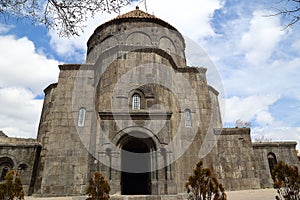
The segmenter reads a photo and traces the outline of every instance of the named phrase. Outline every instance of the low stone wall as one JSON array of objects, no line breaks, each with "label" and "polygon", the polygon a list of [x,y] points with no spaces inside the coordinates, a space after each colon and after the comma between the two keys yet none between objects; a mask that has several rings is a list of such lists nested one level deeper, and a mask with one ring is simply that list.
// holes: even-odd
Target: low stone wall
[{"label": "low stone wall", "polygon": [[21,176],[22,181],[25,193],[26,194],[30,194],[33,189],[34,182],[37,162],[39,156],[39,152],[41,147],[37,140],[33,139],[15,138],[5,137],[1,136],[0,139],[0,170],[2,170],[2,167],[8,165],[4,163],[8,163],[12,166],[8,167],[10,168],[18,170]]},{"label": "low stone wall", "polygon": [[273,154],[275,156],[276,162],[282,161],[290,165],[292,165],[297,166],[300,170],[300,164],[297,157],[295,148],[297,143],[295,142],[260,142],[256,143],[253,143],[253,149],[256,156],[256,160],[258,169],[258,174],[260,178],[261,189],[262,188],[271,188],[273,185],[273,181],[272,179],[268,161],[268,156],[269,154]]}]

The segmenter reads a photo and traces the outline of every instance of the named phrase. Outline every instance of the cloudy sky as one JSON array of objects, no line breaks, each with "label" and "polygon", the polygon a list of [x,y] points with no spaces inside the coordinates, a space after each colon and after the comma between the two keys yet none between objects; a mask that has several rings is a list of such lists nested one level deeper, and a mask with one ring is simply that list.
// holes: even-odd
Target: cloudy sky
[{"label": "cloudy sky", "polygon": [[[172,0],[147,0],[147,11],[168,22],[178,29],[182,34],[195,42],[205,50],[213,62],[221,78],[225,96],[223,118],[224,127],[233,127],[236,120],[251,122],[252,134],[253,139],[263,136],[273,141],[284,140],[300,141],[300,38],[300,23],[291,29],[282,29],[287,21],[279,16],[266,17],[274,12],[276,8],[282,6],[275,1],[265,0],[242,1],[238,0],[190,0],[186,1]],[[93,19],[89,19],[85,31],[81,36],[68,39],[59,37],[55,31],[49,31],[42,26],[33,26],[29,21],[17,21],[12,18],[5,19],[0,15],[0,129],[10,136],[25,137],[36,137],[40,114],[43,101],[43,89],[49,84],[57,81],[59,71],[57,65],[61,63],[84,63],[87,40],[97,26],[118,15],[99,14]],[[121,14],[134,9],[137,2],[122,9]],[[140,9],[145,10],[144,4],[140,3]]]}]

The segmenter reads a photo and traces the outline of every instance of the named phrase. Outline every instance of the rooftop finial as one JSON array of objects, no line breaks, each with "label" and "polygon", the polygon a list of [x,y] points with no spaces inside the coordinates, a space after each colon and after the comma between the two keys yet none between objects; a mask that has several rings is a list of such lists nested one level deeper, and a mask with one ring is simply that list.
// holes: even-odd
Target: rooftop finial
[{"label": "rooftop finial", "polygon": [[136,9],[137,10],[139,10],[139,6],[137,4]]}]

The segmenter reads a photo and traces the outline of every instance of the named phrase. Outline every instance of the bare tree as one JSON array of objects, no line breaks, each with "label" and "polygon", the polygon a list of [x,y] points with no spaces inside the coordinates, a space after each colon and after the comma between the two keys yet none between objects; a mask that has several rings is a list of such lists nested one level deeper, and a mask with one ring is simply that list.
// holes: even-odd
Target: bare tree
[{"label": "bare tree", "polygon": [[288,20],[288,22],[285,26],[285,28],[291,27],[292,26],[297,23],[300,19],[300,0],[282,0],[277,3],[284,3],[283,5],[278,7],[274,8],[276,10],[274,14],[270,15],[273,16],[275,16],[280,15],[284,17]]},{"label": "bare tree", "polygon": [[264,136],[259,136],[255,138],[254,141],[255,142],[259,143],[268,142],[272,142],[272,139]]},{"label": "bare tree", "polygon": [[19,19],[25,18],[31,20],[35,24],[42,23],[48,28],[56,29],[60,36],[64,36],[69,37],[73,35],[78,35],[83,32],[84,27],[88,17],[93,17],[99,12],[106,12],[110,13],[114,12],[118,13],[121,7],[129,4],[131,0],[0,0],[0,13],[5,18],[13,16]]},{"label": "bare tree", "polygon": [[240,119],[239,119],[235,121],[235,127],[238,128],[250,128],[251,126],[251,122],[247,122]]}]

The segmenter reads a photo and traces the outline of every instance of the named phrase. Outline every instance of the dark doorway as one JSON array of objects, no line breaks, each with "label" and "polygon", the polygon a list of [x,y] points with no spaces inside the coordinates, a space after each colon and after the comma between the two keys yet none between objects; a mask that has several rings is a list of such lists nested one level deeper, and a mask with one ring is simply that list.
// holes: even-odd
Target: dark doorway
[{"label": "dark doorway", "polygon": [[267,155],[267,156],[269,167],[271,175],[273,176],[273,170],[276,164],[277,164],[277,160],[275,154],[271,152]]},{"label": "dark doorway", "polygon": [[151,194],[151,188],[150,165],[150,158],[149,154],[150,150],[146,143],[141,139],[136,139],[136,138],[129,141],[123,145],[122,150],[122,168],[121,179],[122,195],[144,195]]}]

